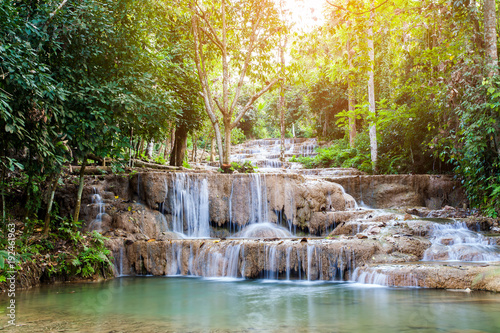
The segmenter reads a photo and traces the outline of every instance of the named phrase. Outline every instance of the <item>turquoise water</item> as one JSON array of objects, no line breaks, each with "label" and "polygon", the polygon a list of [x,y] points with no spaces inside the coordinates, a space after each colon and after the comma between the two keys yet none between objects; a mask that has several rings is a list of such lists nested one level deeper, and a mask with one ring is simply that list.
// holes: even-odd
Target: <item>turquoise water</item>
[{"label": "turquoise water", "polygon": [[[197,278],[157,277],[124,277],[112,281],[89,284],[68,284],[41,288],[17,293],[17,332],[45,332],[52,331],[77,332],[301,332],[500,332],[500,295],[486,292],[459,292],[419,289],[386,288],[349,283],[279,283],[272,281],[213,280]],[[0,297],[1,312],[0,326],[6,325],[5,309],[7,302],[6,294]]]}]

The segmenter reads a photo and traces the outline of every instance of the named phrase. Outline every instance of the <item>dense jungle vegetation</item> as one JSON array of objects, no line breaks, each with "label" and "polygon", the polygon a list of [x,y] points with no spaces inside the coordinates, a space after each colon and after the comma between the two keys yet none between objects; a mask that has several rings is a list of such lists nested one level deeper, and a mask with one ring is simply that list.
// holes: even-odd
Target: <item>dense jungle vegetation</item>
[{"label": "dense jungle vegetation", "polygon": [[[325,143],[316,158],[296,158],[309,167],[355,167],[369,173],[454,173],[464,184],[471,206],[494,218],[500,213],[500,80],[498,62],[499,3],[494,0],[330,0],[323,3],[323,19],[306,28],[294,21],[294,5],[307,9],[307,1],[261,0],[98,0],[4,0],[0,4],[0,159],[1,225],[5,235],[10,219],[24,224],[27,231],[39,229],[49,239],[67,238],[70,246],[88,248],[90,240],[76,234],[84,170],[89,163],[108,163],[117,173],[141,160],[187,167],[187,149],[217,152],[219,164],[230,164],[230,146],[248,139],[275,137],[317,137]],[[60,216],[53,200],[55,189],[63,184],[67,165],[82,166],[74,216]],[[98,254],[88,266],[81,261],[89,258],[74,258],[71,269],[95,270],[106,259]],[[19,246],[29,246],[30,240],[18,238]],[[100,246],[100,238],[94,234],[91,242]]]}]

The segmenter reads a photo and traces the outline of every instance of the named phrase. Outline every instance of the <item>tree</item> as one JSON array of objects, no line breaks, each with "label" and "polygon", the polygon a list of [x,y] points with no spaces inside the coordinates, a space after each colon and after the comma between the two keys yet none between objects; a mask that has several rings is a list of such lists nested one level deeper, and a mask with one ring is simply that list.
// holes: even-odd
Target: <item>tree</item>
[{"label": "tree", "polygon": [[[329,5],[337,9],[346,13],[347,25],[348,31],[351,25],[349,20],[351,16],[360,16],[369,12],[369,18],[367,22],[363,22],[360,26],[366,25],[366,41],[369,65],[368,72],[368,94],[369,116],[370,121],[369,132],[371,152],[372,172],[377,173],[378,150],[377,137],[376,120],[375,81],[374,77],[375,73],[375,53],[373,37],[374,13],[375,9],[379,8],[389,1],[384,1],[376,6],[372,1],[370,10],[364,10],[364,3],[360,3],[361,10],[354,11],[332,3],[333,2],[327,1]],[[356,133],[355,122],[355,112],[352,108],[352,92],[350,88],[350,72],[352,69],[350,34],[347,40],[347,53],[349,69],[348,83],[349,115],[349,134],[351,147],[353,147]],[[352,6],[349,0],[347,3]]]},{"label": "tree", "polygon": [[[273,2],[268,0],[260,1],[255,0],[249,1],[207,1],[193,0],[190,5],[195,46],[195,60],[206,111],[214,128],[218,147],[221,165],[230,163],[231,136],[231,130],[236,127],[244,115],[253,105],[256,100],[270,89],[279,80],[276,76],[269,79],[264,74],[272,71],[270,61],[269,52],[275,44],[276,32],[281,29],[278,13]],[[262,86],[254,93],[245,106],[236,110],[237,103],[243,88],[248,78],[262,82]],[[209,62],[217,57],[222,65],[221,88],[210,82],[214,77],[215,66]],[[221,126],[221,120],[224,127],[224,139],[225,145],[222,149]],[[221,116],[217,115],[215,104]],[[236,77],[234,82],[231,77]]]},{"label": "tree", "polygon": [[489,76],[498,75],[498,56],[497,43],[498,43],[496,27],[497,27],[496,8],[496,0],[484,0],[484,20],[485,38],[485,42],[486,54],[488,58],[487,61],[491,68],[489,72]]},{"label": "tree", "polygon": [[374,14],[373,9],[370,12],[370,19],[369,19],[367,39],[370,67],[368,85],[369,113],[372,119],[369,130],[371,153],[372,169],[374,173],[377,173],[378,151],[376,121],[375,89],[374,76],[375,57],[373,39],[373,28]]}]

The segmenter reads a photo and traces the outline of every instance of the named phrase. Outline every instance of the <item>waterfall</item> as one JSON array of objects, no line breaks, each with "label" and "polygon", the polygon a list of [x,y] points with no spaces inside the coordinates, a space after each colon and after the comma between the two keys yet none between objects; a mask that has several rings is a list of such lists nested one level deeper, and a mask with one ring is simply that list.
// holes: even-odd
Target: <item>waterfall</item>
[{"label": "waterfall", "polygon": [[250,189],[249,203],[250,211],[250,218],[249,223],[260,223],[269,221],[268,214],[268,207],[267,192],[266,179],[265,175],[254,173],[249,175],[250,177],[250,181],[249,185]]},{"label": "waterfall", "polygon": [[470,261],[477,262],[500,261],[500,249],[498,245],[491,243],[489,239],[476,232],[469,230],[464,222],[456,222],[449,224],[443,224],[435,223],[432,228],[430,241],[432,245],[424,252],[423,261]]},{"label": "waterfall", "polygon": [[190,237],[210,237],[209,218],[209,204],[208,183],[206,179],[202,179],[183,173],[177,173],[173,176],[170,194],[167,186],[166,193],[170,198],[170,204],[172,216],[172,228],[174,232],[180,233]]},{"label": "waterfall", "polygon": [[123,242],[119,242],[118,245],[118,249],[114,248],[113,250],[113,254],[114,262],[113,262],[116,274],[116,276],[120,277],[125,275],[124,268],[124,246]]},{"label": "waterfall", "polygon": [[384,266],[379,268],[369,268],[365,267],[361,268],[359,267],[355,269],[352,275],[351,281],[366,284],[378,285],[383,286],[396,286],[415,287],[419,287],[419,283],[417,278],[411,273],[402,273],[398,270],[393,267],[389,266]]},{"label": "waterfall", "polygon": [[[262,278],[267,280],[304,281],[342,281],[350,279],[355,268],[355,253],[344,246],[331,247],[331,243],[318,241],[310,241],[306,243],[291,240],[268,242],[257,242],[249,240],[216,241],[190,239],[192,240],[179,240],[135,243],[137,256],[135,262],[126,262],[132,267],[136,267],[139,274],[157,274],[189,276],[198,276],[210,278]],[[165,249],[165,256],[154,255],[159,252],[155,245]],[[119,272],[130,271],[125,267],[120,267]]]},{"label": "waterfall", "polygon": [[98,212],[94,220],[90,223],[88,227],[89,231],[102,231],[102,217],[105,212],[105,204],[102,198],[97,189],[97,188],[93,187],[93,193],[91,196],[91,200],[92,204],[97,206],[98,208]]}]

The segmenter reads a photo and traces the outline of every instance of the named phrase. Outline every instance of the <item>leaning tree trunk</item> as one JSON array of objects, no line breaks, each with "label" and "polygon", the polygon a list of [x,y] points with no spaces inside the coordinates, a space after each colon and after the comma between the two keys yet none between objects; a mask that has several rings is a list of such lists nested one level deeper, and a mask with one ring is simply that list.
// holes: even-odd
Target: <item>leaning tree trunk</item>
[{"label": "leaning tree trunk", "polygon": [[79,179],[79,185],[77,194],[77,198],[73,218],[73,220],[75,224],[78,222],[81,205],[81,201],[84,185],[84,175],[85,169],[87,162],[87,157],[85,156],[82,163],[80,170]]},{"label": "leaning tree trunk", "polygon": [[374,174],[378,173],[377,166],[378,156],[378,152],[376,130],[376,114],[375,99],[374,76],[374,54],[373,31],[373,27],[374,15],[373,10],[370,14],[370,19],[368,31],[368,44],[370,63],[369,81],[368,85],[369,103],[369,111],[372,118],[372,123],[369,128],[372,168]]},{"label": "leaning tree trunk", "polygon": [[50,229],[50,219],[54,198],[55,193],[57,186],[57,185],[59,178],[59,172],[56,172],[53,176],[50,186],[49,198],[47,206],[47,210],[45,215],[43,233],[44,236],[47,237]]},{"label": "leaning tree trunk", "polygon": [[351,48],[350,35],[347,40],[346,46],[348,55],[348,62],[349,72],[347,81],[348,85],[348,95],[349,127],[349,139],[350,147],[353,148],[355,147],[356,127],[356,118],[354,105],[355,103],[353,97],[352,84],[351,80],[350,75],[352,68],[352,61]]},{"label": "leaning tree trunk", "polygon": [[497,22],[496,15],[496,7],[495,0],[484,0],[484,15],[485,37],[485,42],[487,61],[490,66],[489,72],[489,76],[498,75],[498,60],[497,37],[496,26]]},{"label": "leaning tree trunk", "polygon": [[187,146],[188,131],[186,125],[179,125],[175,131],[175,137],[173,146],[172,151],[170,157],[170,166],[183,166],[184,158]]}]

